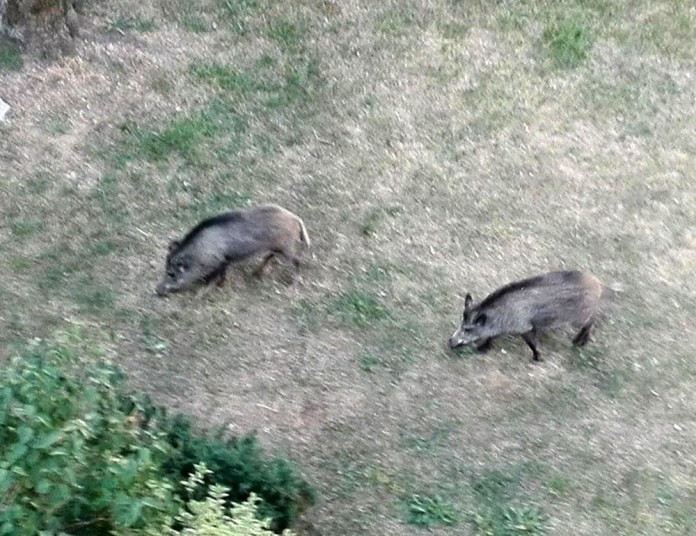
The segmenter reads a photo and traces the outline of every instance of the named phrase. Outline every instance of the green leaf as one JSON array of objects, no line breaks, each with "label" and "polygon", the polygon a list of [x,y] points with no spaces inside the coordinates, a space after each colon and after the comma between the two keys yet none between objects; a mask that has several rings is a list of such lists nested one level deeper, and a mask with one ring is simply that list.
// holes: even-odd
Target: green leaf
[{"label": "green leaf", "polygon": [[141,519],[143,504],[138,500],[134,500],[127,497],[122,497],[116,501],[116,509],[114,517],[116,524],[126,527],[130,527],[136,524]]},{"label": "green leaf", "polygon": [[41,480],[36,484],[35,489],[35,491],[39,494],[43,495],[49,492],[51,488],[51,482],[47,480]]},{"label": "green leaf", "polygon": [[22,425],[17,431],[18,439],[20,443],[25,444],[29,442],[34,436],[34,431],[27,426]]},{"label": "green leaf", "polygon": [[51,446],[60,441],[63,437],[63,433],[60,431],[55,431],[44,436],[38,439],[34,442],[32,446],[37,449],[45,449]]},{"label": "green leaf", "polygon": [[25,456],[28,450],[27,445],[20,443],[13,446],[6,456],[4,460],[8,466],[12,466],[18,461]]},{"label": "green leaf", "polygon": [[10,471],[15,474],[26,478],[27,477],[29,476],[25,469],[23,467],[16,465],[15,465],[11,467]]},{"label": "green leaf", "polygon": [[6,469],[0,469],[0,496],[7,492],[12,484],[14,479],[10,471]]}]

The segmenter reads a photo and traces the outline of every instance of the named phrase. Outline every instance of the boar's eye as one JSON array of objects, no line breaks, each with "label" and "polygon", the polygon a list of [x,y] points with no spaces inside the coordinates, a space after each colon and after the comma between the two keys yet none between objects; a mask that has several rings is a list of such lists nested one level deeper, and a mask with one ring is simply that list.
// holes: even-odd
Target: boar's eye
[{"label": "boar's eye", "polygon": [[486,324],[487,320],[487,316],[485,313],[481,313],[475,318],[474,323],[478,325],[483,326]]},{"label": "boar's eye", "polygon": [[174,278],[176,275],[176,273],[174,269],[170,267],[171,268],[168,268],[166,273],[170,278]]}]

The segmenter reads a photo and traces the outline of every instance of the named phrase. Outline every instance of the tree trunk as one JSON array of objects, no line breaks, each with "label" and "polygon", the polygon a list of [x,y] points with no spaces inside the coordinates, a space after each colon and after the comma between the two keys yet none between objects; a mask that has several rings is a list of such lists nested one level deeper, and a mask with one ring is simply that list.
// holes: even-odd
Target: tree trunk
[{"label": "tree trunk", "polygon": [[43,57],[53,58],[63,54],[75,53],[73,40],[79,33],[78,17],[75,11],[75,4],[82,4],[73,0],[0,0],[0,32],[20,42],[24,48],[37,52]]}]

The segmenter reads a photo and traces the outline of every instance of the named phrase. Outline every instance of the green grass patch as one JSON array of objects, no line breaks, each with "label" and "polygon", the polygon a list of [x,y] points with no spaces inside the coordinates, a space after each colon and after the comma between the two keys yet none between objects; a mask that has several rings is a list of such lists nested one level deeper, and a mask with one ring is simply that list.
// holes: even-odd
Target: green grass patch
[{"label": "green grass patch", "polygon": [[167,96],[171,94],[173,88],[173,84],[167,75],[163,73],[157,73],[152,76],[149,81],[149,85],[152,90],[164,96]]},{"label": "green grass patch", "polygon": [[242,95],[259,90],[266,89],[250,74],[241,72],[231,67],[223,66],[218,64],[202,63],[195,62],[189,68],[189,73],[196,78],[210,82],[222,89]]},{"label": "green grass patch", "polygon": [[24,192],[34,195],[41,195],[46,193],[50,188],[52,181],[51,176],[47,173],[38,173],[34,176],[26,179],[23,185]]},{"label": "green grass patch", "polygon": [[276,20],[271,22],[268,29],[268,36],[280,44],[284,49],[295,50],[299,48],[305,38],[305,31],[296,24],[286,20]]},{"label": "green grass patch", "polygon": [[373,237],[377,235],[380,224],[387,217],[395,217],[402,212],[402,208],[399,206],[392,206],[385,208],[373,208],[367,212],[359,226],[360,234],[366,237]]},{"label": "green grass patch", "polygon": [[22,257],[14,257],[10,259],[10,267],[14,272],[19,273],[26,273],[29,269],[30,271],[31,265],[27,258]]},{"label": "green grass patch", "polygon": [[144,160],[154,163],[164,163],[174,156],[180,157],[188,165],[203,168],[213,167],[217,164],[226,162],[235,157],[244,143],[244,134],[247,129],[246,119],[238,113],[237,108],[234,104],[222,99],[213,99],[203,110],[178,117],[161,127],[143,126],[132,120],[125,121],[119,127],[123,137],[120,145],[114,150],[102,150],[102,156],[110,162],[115,170],[121,170],[130,164],[139,160]]},{"label": "green grass patch", "polygon": [[17,71],[21,69],[23,65],[23,60],[19,46],[12,40],[0,36],[0,70]]},{"label": "green grass patch", "polygon": [[592,45],[592,41],[589,29],[579,18],[567,18],[562,20],[551,23],[543,32],[543,39],[547,44],[554,62],[558,67],[565,68],[575,68],[586,58]]},{"label": "green grass patch", "polygon": [[473,522],[477,535],[484,536],[534,536],[547,534],[547,518],[538,507],[518,507],[506,505],[487,505],[477,511],[473,516]]},{"label": "green grass patch", "polygon": [[401,37],[409,34],[416,22],[415,16],[411,13],[391,12],[383,16],[377,23],[377,30],[386,35],[394,37]]},{"label": "green grass patch", "polygon": [[9,227],[14,237],[21,240],[29,238],[44,230],[44,221],[34,218],[30,219],[15,219],[11,221]]},{"label": "green grass patch", "polygon": [[428,434],[415,434],[411,432],[402,432],[401,436],[404,447],[419,457],[424,458],[433,458],[437,456],[438,450],[446,444],[452,432],[452,425],[438,425]]},{"label": "green grass patch", "polygon": [[78,279],[72,287],[72,298],[83,313],[94,315],[102,314],[114,308],[116,301],[115,295],[112,289],[94,282],[93,278],[87,277],[83,277]]},{"label": "green grass patch", "polygon": [[380,365],[380,361],[379,357],[372,352],[368,351],[362,352],[359,356],[359,363],[360,369],[367,373],[372,372]]},{"label": "green grass patch", "polygon": [[291,106],[296,106],[305,105],[312,101],[316,88],[319,84],[320,80],[320,73],[317,60],[311,56],[299,58],[293,61],[286,62],[282,75],[282,81],[276,90],[272,91],[269,96],[265,99],[264,104],[268,109],[275,110]]},{"label": "green grass patch", "polygon": [[230,29],[239,35],[247,35],[250,31],[250,20],[252,15],[264,6],[263,0],[217,0],[217,6],[223,18],[229,22]]},{"label": "green grass patch", "polygon": [[59,135],[66,134],[70,129],[69,125],[65,119],[61,118],[51,118],[46,122],[45,127],[48,132],[55,135]]},{"label": "green grass patch", "polygon": [[343,294],[335,301],[334,308],[339,317],[349,326],[362,328],[370,326],[390,318],[391,315],[387,308],[374,296],[366,293],[354,290]]},{"label": "green grass patch", "polygon": [[[287,57],[279,61],[268,55],[263,55],[258,61],[255,69],[243,71],[233,67],[212,63],[195,63],[190,66],[189,72],[193,77],[207,82],[224,91],[224,98],[233,97],[249,106],[260,104],[268,110],[277,110],[300,106],[310,102],[320,82],[320,75],[318,63],[314,57],[309,55]],[[255,112],[263,116],[263,111],[256,107]]]},{"label": "green grass patch", "polygon": [[472,485],[473,490],[478,499],[487,502],[498,502],[510,500],[519,487],[520,481],[520,475],[518,470],[505,472],[498,470],[491,470],[483,473],[475,479]]},{"label": "green grass patch", "polygon": [[205,20],[197,16],[188,14],[182,17],[180,21],[181,25],[187,30],[193,33],[204,33],[209,31],[210,29],[208,25]]},{"label": "green grass patch", "polygon": [[120,246],[118,241],[113,239],[106,239],[102,240],[96,241],[87,246],[87,254],[89,258],[96,257],[101,257],[110,255],[118,251]]},{"label": "green grass patch", "polygon": [[570,367],[579,370],[600,370],[603,364],[603,360],[605,353],[604,349],[595,343],[591,341],[587,346],[581,347],[573,346],[568,353],[568,363]]},{"label": "green grass patch", "polygon": [[521,492],[522,478],[526,476],[540,476],[544,471],[543,466],[535,463],[527,463],[515,466],[506,471],[496,470],[486,471],[474,479],[472,483],[472,489],[474,493],[475,509],[471,516],[471,520],[475,528],[476,534],[482,536],[530,536],[543,535],[547,533],[547,517],[538,506],[526,504]]},{"label": "green grass patch", "polygon": [[437,495],[432,496],[415,494],[410,497],[406,503],[407,512],[405,519],[407,523],[427,528],[437,525],[442,525],[451,526],[457,523],[456,511],[453,505]]},{"label": "green grass patch", "polygon": [[204,117],[197,117],[189,118],[185,117],[173,121],[162,129],[154,129],[142,128],[133,122],[128,122],[121,125],[121,130],[131,136],[137,151],[148,159],[155,162],[166,160],[171,154],[176,153],[185,159],[190,160],[194,158],[196,150],[202,139],[211,137],[214,132],[214,125]]},{"label": "green grass patch", "polygon": [[140,340],[146,352],[156,355],[162,355],[168,352],[170,345],[170,341],[160,334],[161,329],[161,325],[157,318],[150,314],[141,314],[123,311],[130,316],[137,316],[137,322],[141,333]]},{"label": "green grass patch", "polygon": [[546,485],[550,493],[555,496],[563,496],[567,494],[571,487],[571,480],[564,475],[558,473],[553,475],[546,481]]}]

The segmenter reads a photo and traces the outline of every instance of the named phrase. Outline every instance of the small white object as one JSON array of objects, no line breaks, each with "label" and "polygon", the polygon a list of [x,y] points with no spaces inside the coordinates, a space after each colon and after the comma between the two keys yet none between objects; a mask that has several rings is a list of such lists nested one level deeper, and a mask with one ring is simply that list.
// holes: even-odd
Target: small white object
[{"label": "small white object", "polygon": [[0,97],[0,121],[3,121],[7,112],[9,111],[10,107],[7,103],[5,103]]}]

